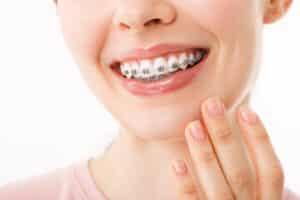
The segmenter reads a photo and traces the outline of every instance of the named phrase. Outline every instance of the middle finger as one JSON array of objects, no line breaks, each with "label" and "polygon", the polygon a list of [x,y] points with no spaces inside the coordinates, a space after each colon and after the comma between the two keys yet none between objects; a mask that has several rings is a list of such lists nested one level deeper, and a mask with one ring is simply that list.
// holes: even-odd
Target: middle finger
[{"label": "middle finger", "polygon": [[237,199],[254,199],[255,195],[255,174],[251,166],[251,162],[247,156],[246,151],[241,139],[238,134],[231,129],[229,122],[225,115],[226,109],[223,103],[220,98],[216,97],[207,99],[201,107],[203,118],[220,163],[223,169],[225,175]]}]

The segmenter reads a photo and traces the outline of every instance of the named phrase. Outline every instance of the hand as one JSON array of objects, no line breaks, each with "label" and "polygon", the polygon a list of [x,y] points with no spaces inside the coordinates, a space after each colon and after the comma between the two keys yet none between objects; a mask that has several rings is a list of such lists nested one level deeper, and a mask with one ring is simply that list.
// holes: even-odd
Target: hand
[{"label": "hand", "polygon": [[[188,167],[187,162],[183,160],[179,160],[173,161],[173,167],[177,183],[178,200],[277,200],[282,200],[282,196],[284,185],[284,176],[281,164],[274,151],[267,132],[260,119],[257,115],[245,106],[239,107],[238,111],[235,115],[242,134],[233,131],[226,116],[226,109],[220,98],[210,98],[201,105],[201,113],[204,121],[197,120],[189,123],[185,130],[185,135],[190,153],[192,158],[192,166]],[[215,109],[211,113],[207,108],[210,102],[215,102],[219,109]],[[248,111],[248,120],[243,120],[241,110]],[[194,170],[196,175],[196,180],[191,176]],[[197,181],[201,187],[197,187],[195,181]],[[177,169],[182,169],[175,172],[177,162]]]}]

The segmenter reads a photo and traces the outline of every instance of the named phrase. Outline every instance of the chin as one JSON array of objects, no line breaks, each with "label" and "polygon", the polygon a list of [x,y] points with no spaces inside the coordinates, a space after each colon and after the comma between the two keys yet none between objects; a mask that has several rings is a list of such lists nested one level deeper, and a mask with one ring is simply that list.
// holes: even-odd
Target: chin
[{"label": "chin", "polygon": [[161,140],[181,138],[184,136],[184,131],[189,122],[195,120],[200,119],[200,103],[192,105],[191,104],[185,105],[186,104],[179,105],[155,109],[149,109],[142,111],[131,112],[131,114],[123,117],[120,121],[120,125],[122,126],[122,129],[126,129],[126,131],[139,137],[145,140]]}]

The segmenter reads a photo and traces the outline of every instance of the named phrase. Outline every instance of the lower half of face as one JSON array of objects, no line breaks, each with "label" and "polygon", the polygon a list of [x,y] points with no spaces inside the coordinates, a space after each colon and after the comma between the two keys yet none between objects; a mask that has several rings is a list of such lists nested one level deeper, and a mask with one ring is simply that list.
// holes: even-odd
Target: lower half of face
[{"label": "lower half of face", "polygon": [[[70,0],[62,0],[59,9],[64,37],[72,53],[89,88],[106,107],[120,124],[124,130],[146,139],[163,139],[182,135],[187,122],[200,118],[200,108],[202,101],[211,96],[220,96],[228,109],[232,109],[242,101],[250,91],[257,74],[261,51],[261,39],[262,15],[259,1],[221,0],[209,0],[205,1],[189,0],[185,1],[177,0],[164,1],[163,5],[154,1],[148,0],[150,5],[144,6],[133,0],[115,2],[106,0],[79,0],[75,4]],[[189,74],[191,70],[195,71],[182,86],[175,87],[171,90],[160,92],[158,87],[150,94],[145,84],[152,84],[151,81],[144,83],[143,87],[139,87],[139,92],[131,90],[124,86],[125,81],[134,81],[129,78],[121,77],[121,65],[127,62],[120,57],[133,49],[145,48],[151,45],[160,45],[160,50],[154,49],[148,61],[154,62],[156,58],[165,58],[166,64],[172,55],[178,58],[178,63],[182,62],[181,55],[197,51],[196,47],[204,47],[208,50],[205,59],[183,70],[179,70],[163,79],[179,82],[188,76],[178,76],[179,72]],[[143,13],[147,13],[154,18],[162,18],[161,23],[156,23],[142,28],[132,22],[139,22],[144,25],[143,21],[148,19],[140,15],[126,15],[125,11],[130,9]],[[161,44],[171,44],[172,48],[190,45],[191,49],[187,50],[178,48],[176,52],[168,53],[168,45]],[[168,9],[170,14],[169,18],[175,18],[169,23],[164,23],[164,9]],[[110,64],[113,59],[118,59],[118,76]],[[120,20],[124,27],[112,26],[112,21]],[[147,58],[135,58],[130,61],[139,63]],[[164,54],[159,56],[159,51],[163,49]],[[137,31],[133,30],[138,27],[142,30]]]}]

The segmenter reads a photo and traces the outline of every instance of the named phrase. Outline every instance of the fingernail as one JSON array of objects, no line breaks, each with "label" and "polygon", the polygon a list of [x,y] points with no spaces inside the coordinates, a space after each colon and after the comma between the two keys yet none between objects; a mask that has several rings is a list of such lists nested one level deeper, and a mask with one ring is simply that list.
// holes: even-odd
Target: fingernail
[{"label": "fingernail", "polygon": [[187,170],[187,168],[184,162],[185,161],[179,160],[175,160],[177,161],[173,161],[172,165],[176,173],[182,175],[186,174]]},{"label": "fingernail", "polygon": [[196,141],[200,141],[205,139],[205,133],[202,126],[200,125],[200,121],[197,120],[197,121],[192,122],[189,129],[191,135]]},{"label": "fingernail", "polygon": [[254,124],[256,123],[258,119],[256,114],[251,109],[244,106],[244,108],[243,106],[240,110],[242,119],[247,123],[250,124]]},{"label": "fingernail", "polygon": [[224,105],[220,99],[221,98],[216,97],[214,98],[209,98],[206,103],[206,106],[208,113],[211,117],[220,116],[224,115],[225,110],[225,106]]}]

